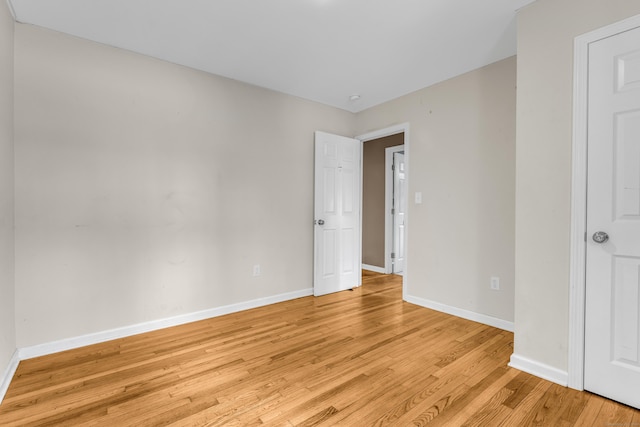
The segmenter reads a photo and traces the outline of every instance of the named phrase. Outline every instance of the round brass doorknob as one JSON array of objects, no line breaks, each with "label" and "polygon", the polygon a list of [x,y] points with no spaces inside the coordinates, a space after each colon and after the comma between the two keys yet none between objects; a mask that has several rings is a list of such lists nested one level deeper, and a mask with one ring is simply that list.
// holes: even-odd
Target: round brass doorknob
[{"label": "round brass doorknob", "polygon": [[608,241],[609,237],[607,233],[602,231],[599,231],[594,233],[592,237],[593,241],[597,243],[602,244]]}]

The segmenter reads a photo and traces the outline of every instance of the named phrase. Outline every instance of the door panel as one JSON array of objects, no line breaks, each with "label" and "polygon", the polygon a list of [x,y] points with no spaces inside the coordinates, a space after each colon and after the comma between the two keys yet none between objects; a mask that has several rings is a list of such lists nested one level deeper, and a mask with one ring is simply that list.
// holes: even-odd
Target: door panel
[{"label": "door panel", "polygon": [[321,295],[357,287],[360,283],[361,275],[359,270],[361,261],[360,246],[360,181],[361,141],[322,132],[315,132],[315,199],[314,213],[315,217],[314,246],[314,295]]},{"label": "door panel", "polygon": [[346,215],[347,214],[354,214],[356,204],[359,204],[359,200],[355,201],[353,196],[357,193],[356,186],[356,178],[353,170],[342,170],[342,207],[343,205],[342,213]]},{"label": "door panel", "polygon": [[616,217],[620,219],[640,219],[640,170],[637,164],[640,157],[640,142],[634,136],[640,135],[640,109],[621,113],[615,115],[615,126],[616,130],[615,134],[616,156],[617,173],[614,197],[616,201]]},{"label": "door panel", "polygon": [[[592,43],[589,48],[587,224],[585,350],[585,389],[635,407],[640,408],[640,275],[640,28]],[[592,237],[597,230],[608,233],[609,240],[598,244]]]},{"label": "door panel", "polygon": [[336,261],[335,257],[336,249],[336,230],[332,229],[328,230],[324,227],[321,231],[323,244],[322,265],[321,273],[323,279],[327,279],[336,275]]},{"label": "door panel", "polygon": [[640,329],[638,308],[640,304],[638,283],[640,278],[640,258],[615,257],[615,265],[613,281],[614,320],[613,335],[613,360],[622,365],[630,365],[636,368],[640,368],[640,359],[638,338]]},{"label": "door panel", "polygon": [[616,65],[617,69],[616,78],[616,83],[617,91],[620,92],[628,90],[636,90],[640,89],[640,50],[636,50],[629,53],[621,55],[616,58]]},{"label": "door panel", "polygon": [[325,214],[335,214],[336,210],[337,202],[336,198],[337,192],[336,185],[335,168],[327,168],[323,168],[324,188],[324,210],[323,208]]},{"label": "door panel", "polygon": [[[355,240],[355,230],[352,228],[342,228],[342,237],[341,241],[343,244],[343,248],[341,260],[340,259],[342,268],[341,272],[343,276],[346,275],[351,275],[355,272],[355,268],[356,264],[354,259],[355,253],[354,247],[355,245],[354,238]],[[356,282],[352,287],[357,286]]]}]

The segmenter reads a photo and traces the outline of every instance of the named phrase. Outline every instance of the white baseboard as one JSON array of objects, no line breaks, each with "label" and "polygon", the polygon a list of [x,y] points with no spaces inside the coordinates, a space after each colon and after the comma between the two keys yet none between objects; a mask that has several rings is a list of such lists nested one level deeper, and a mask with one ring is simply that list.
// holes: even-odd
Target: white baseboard
[{"label": "white baseboard", "polygon": [[18,350],[15,350],[10,360],[8,365],[3,374],[0,378],[0,403],[2,402],[17,369],[20,360]]},{"label": "white baseboard", "polygon": [[379,267],[366,264],[362,264],[361,267],[362,269],[372,271],[377,273],[386,274],[386,271],[384,267]]},{"label": "white baseboard", "polygon": [[210,309],[142,323],[109,330],[61,340],[22,348],[18,350],[19,360],[24,360],[90,345],[161,329],[233,313],[308,296],[313,295],[313,288],[291,292]]},{"label": "white baseboard", "polygon": [[508,366],[544,379],[566,387],[568,386],[568,372],[550,366],[524,357],[518,355],[514,353],[511,357]]},{"label": "white baseboard", "polygon": [[434,310],[449,314],[469,320],[477,322],[511,332],[514,332],[514,323],[505,320],[459,308],[409,295],[405,295],[405,300],[410,303]]}]

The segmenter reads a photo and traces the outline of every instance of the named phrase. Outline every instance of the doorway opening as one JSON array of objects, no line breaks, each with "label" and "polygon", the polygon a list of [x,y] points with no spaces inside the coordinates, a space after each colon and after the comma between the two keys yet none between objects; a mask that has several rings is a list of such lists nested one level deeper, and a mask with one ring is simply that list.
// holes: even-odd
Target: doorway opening
[{"label": "doorway opening", "polygon": [[[397,185],[394,185],[394,159],[396,153],[404,153],[404,134],[400,133],[363,142],[362,183],[362,257],[363,269],[386,274],[398,272],[394,260],[398,253],[394,244],[398,233],[394,224],[395,209],[394,201],[400,199],[394,195]],[[397,210],[405,212],[402,208]]]},{"label": "doorway opening", "polygon": [[[361,286],[363,261],[362,254],[363,243],[362,232],[363,144],[376,139],[397,135],[404,144],[404,166],[399,168],[405,173],[395,179],[403,181],[405,188],[409,188],[409,124],[405,123],[369,133],[355,138],[350,138],[319,131],[315,131],[314,198],[314,272],[313,293],[317,296]],[[403,237],[396,240],[395,253],[403,254],[403,276],[395,275],[401,278],[403,300],[406,296],[408,263],[407,253],[409,230],[409,217],[405,202],[402,206],[402,221]],[[387,275],[386,266],[383,261],[378,268],[379,274]],[[380,187],[384,187],[384,168],[381,172],[383,179]],[[382,212],[384,219],[384,213],[391,210],[385,207]],[[401,221],[396,217],[397,225]],[[389,254],[395,250],[390,249]]]},{"label": "doorway opening", "polygon": [[403,124],[356,137],[363,142],[362,157],[362,269],[383,274],[397,274],[403,276],[403,290],[406,289],[406,280],[407,262],[406,258],[408,217],[407,212],[408,166],[408,138],[409,124]]}]

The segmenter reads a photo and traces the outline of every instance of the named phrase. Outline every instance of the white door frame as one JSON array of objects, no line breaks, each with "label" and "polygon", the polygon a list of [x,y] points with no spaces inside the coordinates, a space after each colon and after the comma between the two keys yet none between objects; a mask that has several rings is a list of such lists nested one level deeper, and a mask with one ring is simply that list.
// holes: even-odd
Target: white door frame
[{"label": "white door frame", "polygon": [[[406,175],[405,182],[407,189],[409,188],[409,180],[410,176],[409,169],[410,162],[409,151],[409,123],[407,122],[367,133],[356,137],[363,144],[364,142],[397,134],[404,133],[404,147],[406,163],[405,164]],[[406,210],[405,217],[405,252],[406,256],[404,269],[403,284],[403,299],[406,299],[407,281],[408,273],[407,275],[410,255],[407,250],[409,237],[409,209]],[[387,260],[391,253],[387,254],[387,222],[385,219],[385,270],[389,272],[390,264],[387,264]],[[362,189],[361,191],[361,216],[362,214]],[[361,177],[361,186],[362,184],[362,175]],[[362,231],[360,234],[362,240]],[[388,216],[385,213],[385,218]]]},{"label": "white door frame", "polygon": [[580,390],[584,389],[585,302],[586,264],[586,230],[587,160],[588,56],[589,44],[597,41],[640,26],[640,14],[577,37],[574,41],[574,90],[572,160],[571,210],[570,285],[569,303],[568,382],[569,387]]},{"label": "white door frame", "polygon": [[384,267],[386,274],[392,273],[392,260],[391,255],[394,244],[393,233],[393,216],[391,213],[393,207],[394,185],[394,175],[392,170],[393,160],[393,154],[397,152],[404,152],[405,147],[403,143],[402,145],[387,147],[385,150],[385,236],[384,240],[385,252],[385,263]]}]

